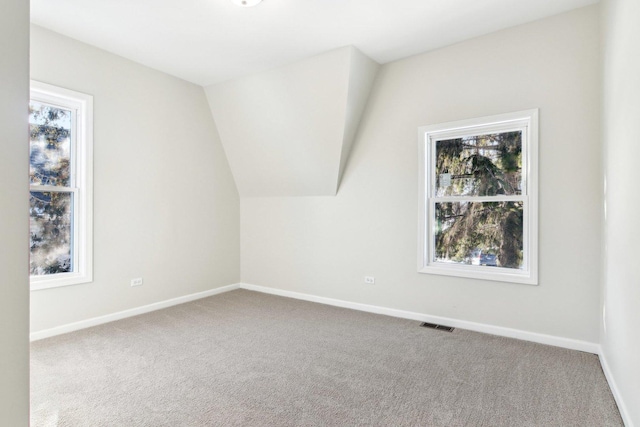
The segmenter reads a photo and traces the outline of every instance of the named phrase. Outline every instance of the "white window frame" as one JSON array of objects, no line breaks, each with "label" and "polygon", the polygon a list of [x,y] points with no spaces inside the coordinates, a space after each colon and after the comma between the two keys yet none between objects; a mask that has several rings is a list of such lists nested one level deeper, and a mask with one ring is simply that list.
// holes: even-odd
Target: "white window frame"
[{"label": "white window frame", "polygon": [[30,276],[31,291],[92,282],[93,278],[93,231],[93,113],[93,96],[40,82],[31,80],[31,100],[72,110],[71,165],[71,182],[69,187],[62,187],[35,185],[30,186],[30,191],[45,191],[50,192],[61,191],[73,193],[73,225],[72,248],[74,271],[67,273],[60,273],[48,275]]},{"label": "white window frame", "polygon": [[[420,163],[419,198],[419,221],[418,272],[423,273],[463,277],[534,285],[538,285],[538,108],[517,112],[425,126],[419,128],[419,159]],[[468,201],[483,202],[502,200],[523,201],[523,269],[514,269],[438,262],[434,260],[432,255],[435,251],[435,202],[455,202]],[[500,196],[472,197],[464,196],[436,197],[435,188],[435,147],[437,141],[484,134],[508,132],[522,129],[523,180],[521,196]]]}]

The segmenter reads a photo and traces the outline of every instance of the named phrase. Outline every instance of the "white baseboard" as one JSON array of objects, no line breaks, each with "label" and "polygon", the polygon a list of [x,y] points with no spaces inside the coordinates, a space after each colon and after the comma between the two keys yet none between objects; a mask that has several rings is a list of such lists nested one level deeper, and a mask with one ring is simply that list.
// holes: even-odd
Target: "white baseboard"
[{"label": "white baseboard", "polygon": [[456,319],[358,303],[267,287],[244,283],[240,283],[216,288],[211,290],[184,296],[114,313],[31,333],[30,340],[34,341],[138,315],[184,303],[230,291],[240,288],[270,294],[373,313],[425,322],[441,324],[448,326],[501,336],[529,341],[597,354],[601,354],[599,344],[531,332]]},{"label": "white baseboard", "polygon": [[201,292],[187,295],[131,309],[68,324],[40,331],[34,332],[30,334],[30,341],[34,341],[59,335],[126,318],[170,307],[176,305],[188,302],[234,290],[239,288],[239,284],[233,284]]},{"label": "white baseboard", "polygon": [[611,371],[605,354],[601,346],[597,346],[599,347],[599,356],[601,365],[604,373],[613,395],[625,426],[628,427],[635,427],[630,417],[625,403],[621,395],[614,377]]},{"label": "white baseboard", "polygon": [[407,311],[340,300],[273,288],[244,283],[238,286],[243,289],[308,301],[340,307],[413,320],[424,322],[433,323],[490,334],[549,345],[596,354],[599,354],[599,345],[595,343],[508,328],[462,320]]}]

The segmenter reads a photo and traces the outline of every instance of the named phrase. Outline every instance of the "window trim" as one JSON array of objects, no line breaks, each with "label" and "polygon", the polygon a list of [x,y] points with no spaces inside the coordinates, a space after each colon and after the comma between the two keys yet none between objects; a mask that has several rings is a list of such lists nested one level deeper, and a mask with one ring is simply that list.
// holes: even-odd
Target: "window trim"
[{"label": "window trim", "polygon": [[93,96],[33,80],[31,80],[30,100],[36,101],[75,110],[75,124],[72,118],[72,126],[75,131],[72,135],[71,163],[72,167],[72,180],[70,187],[57,187],[32,185],[29,190],[42,191],[61,191],[73,194],[73,244],[72,248],[75,268],[75,272],[36,276],[30,276],[30,287],[32,291],[93,282],[93,120]]},{"label": "window trim", "polygon": [[[419,210],[418,233],[418,273],[424,273],[534,285],[538,285],[538,118],[539,112],[537,108],[523,111],[430,125],[419,127]],[[435,141],[451,138],[456,138],[484,133],[506,132],[510,129],[523,129],[527,131],[523,135],[523,191],[523,195],[512,197],[517,200],[523,200],[523,237],[524,265],[522,270],[469,265],[438,263],[429,259],[434,250],[434,232],[433,225],[434,207],[436,201],[448,201],[455,198],[455,201],[468,201],[472,199],[479,202],[492,197],[460,197],[438,198],[434,197],[432,178],[433,168],[431,163],[435,155]],[[511,196],[500,196],[501,200],[509,199]]]}]

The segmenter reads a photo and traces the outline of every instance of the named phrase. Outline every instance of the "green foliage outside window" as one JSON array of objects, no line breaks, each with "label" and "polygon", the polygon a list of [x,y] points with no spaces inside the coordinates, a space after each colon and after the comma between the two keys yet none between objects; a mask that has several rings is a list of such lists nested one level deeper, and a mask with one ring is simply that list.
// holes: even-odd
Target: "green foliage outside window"
[{"label": "green foliage outside window", "polygon": [[[72,217],[73,195],[71,188],[71,111],[35,102],[30,103],[30,181],[31,185],[30,202],[30,275],[40,275],[61,273],[73,271],[72,258]],[[38,186],[46,186],[39,190]]]},{"label": "green foliage outside window", "polygon": [[[523,203],[519,201],[475,201],[467,199],[459,202],[445,201],[435,203],[435,259],[450,262],[496,266],[507,268],[522,268],[523,256]],[[522,194],[522,136],[520,131],[515,131],[436,141],[436,197],[464,197],[518,196]]]}]

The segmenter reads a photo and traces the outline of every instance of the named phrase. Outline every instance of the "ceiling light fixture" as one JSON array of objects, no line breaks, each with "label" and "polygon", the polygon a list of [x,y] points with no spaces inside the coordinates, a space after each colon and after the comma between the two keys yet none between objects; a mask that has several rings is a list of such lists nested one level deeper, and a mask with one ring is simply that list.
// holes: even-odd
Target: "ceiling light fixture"
[{"label": "ceiling light fixture", "polygon": [[261,2],[263,0],[232,0],[232,2],[239,6],[244,7],[251,7],[255,6]]}]

